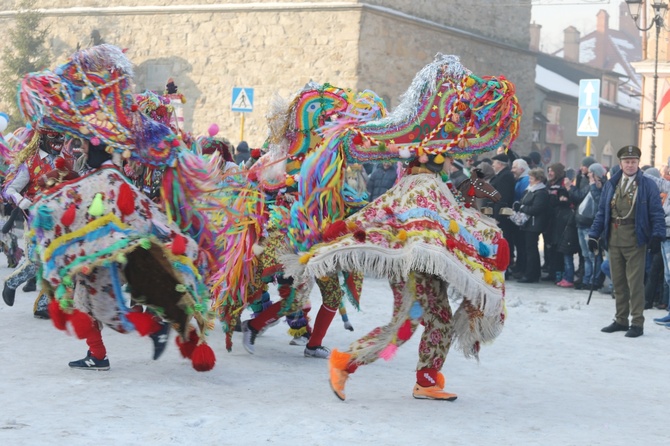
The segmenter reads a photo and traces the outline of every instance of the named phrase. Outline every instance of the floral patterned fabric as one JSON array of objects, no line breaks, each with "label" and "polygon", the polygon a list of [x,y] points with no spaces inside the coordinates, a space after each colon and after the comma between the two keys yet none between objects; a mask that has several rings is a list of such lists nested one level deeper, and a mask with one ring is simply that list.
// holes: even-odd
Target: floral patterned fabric
[{"label": "floral patterned fabric", "polygon": [[437,277],[448,285],[450,298],[463,300],[454,318],[454,336],[467,356],[477,356],[480,343],[491,341],[501,332],[504,320],[504,257],[508,255],[508,248],[495,221],[470,208],[466,208],[457,201],[449,188],[437,174],[424,174],[405,175],[392,189],[346,220],[346,233],[331,241],[315,245],[310,251],[291,255],[285,255],[283,259],[289,273],[297,277],[321,277],[340,270],[357,270],[380,277],[387,277],[393,283],[401,283],[407,280],[411,272],[419,272]]},{"label": "floral patterned fabric", "polygon": [[[128,310],[120,288],[124,282],[123,269],[127,261],[126,256],[139,248],[161,253],[156,263],[178,281],[179,300],[176,304],[187,314],[195,317],[202,329],[210,322],[208,290],[203,281],[205,262],[196,242],[187,236],[161,212],[157,205],[131,185],[117,169],[108,167],[96,170],[83,177],[55,188],[41,197],[31,209],[30,229],[43,282],[65,309],[74,308],[82,309],[99,321],[119,331],[128,331],[134,328],[124,317]],[[145,303],[161,314],[161,309],[150,302]]]}]

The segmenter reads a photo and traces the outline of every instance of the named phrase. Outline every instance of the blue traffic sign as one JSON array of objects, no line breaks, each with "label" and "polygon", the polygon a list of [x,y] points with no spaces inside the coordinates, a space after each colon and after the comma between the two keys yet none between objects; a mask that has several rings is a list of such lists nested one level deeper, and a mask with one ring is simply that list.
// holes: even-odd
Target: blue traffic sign
[{"label": "blue traffic sign", "polygon": [[249,112],[253,111],[254,92],[254,88],[233,87],[232,98],[232,112]]},{"label": "blue traffic sign", "polygon": [[596,137],[599,133],[599,120],[600,110],[597,108],[580,108],[578,113],[577,136],[585,136]]},{"label": "blue traffic sign", "polygon": [[599,108],[600,88],[600,79],[581,79],[579,85],[579,93],[578,108]]}]

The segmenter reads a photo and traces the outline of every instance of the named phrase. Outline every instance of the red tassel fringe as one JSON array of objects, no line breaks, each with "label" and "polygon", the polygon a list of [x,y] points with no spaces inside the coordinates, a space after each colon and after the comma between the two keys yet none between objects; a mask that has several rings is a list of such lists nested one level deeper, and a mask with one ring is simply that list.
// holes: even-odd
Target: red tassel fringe
[{"label": "red tassel fringe", "polygon": [[51,300],[48,306],[48,310],[51,320],[56,328],[60,330],[66,330],[66,325],[70,316],[64,312],[61,308],[59,303],[57,299],[51,299]]},{"label": "red tassel fringe", "polygon": [[191,329],[189,333],[189,337],[188,341],[183,341],[181,336],[176,336],[176,343],[182,356],[183,357],[190,360],[197,345],[198,337],[195,330]]},{"label": "red tassel fringe", "polygon": [[197,371],[204,372],[212,370],[215,364],[216,360],[215,355],[211,347],[204,343],[196,346],[191,356],[193,368]]},{"label": "red tassel fringe", "polygon": [[71,204],[68,208],[63,214],[60,219],[61,223],[65,226],[69,226],[73,223],[76,216],[76,208],[75,204]]},{"label": "red tassel fringe", "polygon": [[161,327],[157,320],[153,315],[149,313],[139,312],[130,312],[126,314],[127,319],[134,325],[136,330],[140,336],[146,336],[153,333],[157,332]]},{"label": "red tassel fringe", "polygon": [[123,182],[120,187],[117,201],[117,205],[123,216],[133,214],[135,209],[134,196],[132,191],[129,185]]},{"label": "red tassel fringe", "polygon": [[498,249],[496,255],[496,266],[499,272],[506,271],[509,264],[510,258],[510,251],[509,246],[507,242],[504,238],[500,238],[498,242]]},{"label": "red tassel fringe", "polygon": [[339,220],[331,224],[328,228],[323,235],[323,241],[328,242],[334,240],[347,233],[348,231],[346,224],[343,220]]}]

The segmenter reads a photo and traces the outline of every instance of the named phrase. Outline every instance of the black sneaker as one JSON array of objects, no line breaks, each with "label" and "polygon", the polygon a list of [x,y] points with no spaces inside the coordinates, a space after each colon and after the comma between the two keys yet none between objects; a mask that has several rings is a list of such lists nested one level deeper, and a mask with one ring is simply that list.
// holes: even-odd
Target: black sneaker
[{"label": "black sneaker", "polygon": [[615,321],[611,324],[601,329],[601,332],[610,333],[621,331],[629,331],[629,326],[620,324]]},{"label": "black sneaker", "polygon": [[170,324],[162,321],[160,330],[150,335],[153,342],[154,348],[153,360],[157,360],[162,355],[165,350],[169,336],[169,332],[171,328]]},{"label": "black sneaker", "polygon": [[626,331],[625,337],[633,338],[638,337],[643,335],[643,328],[639,326],[631,325],[627,332]]},{"label": "black sneaker", "polygon": [[6,305],[11,307],[14,303],[15,299],[15,294],[16,290],[11,288],[5,282],[2,294],[3,295],[3,299]]},{"label": "black sneaker", "polygon": [[91,356],[90,351],[87,351],[87,355],[85,358],[75,361],[70,362],[68,366],[74,369],[85,370],[106,371],[110,369],[110,364],[106,355],[104,359],[97,359]]},{"label": "black sneaker", "polygon": [[31,292],[36,291],[37,287],[36,286],[36,279],[34,276],[33,278],[29,279],[22,289],[25,292]]},{"label": "black sneaker", "polygon": [[243,344],[244,348],[248,353],[253,354],[255,353],[255,349],[254,344],[255,344],[255,340],[258,334],[258,331],[249,325],[250,320],[245,320],[247,321],[242,322]]},{"label": "black sneaker", "polygon": [[40,310],[36,310],[34,313],[34,317],[38,319],[48,320],[50,319],[50,315],[48,311],[49,310],[41,309]]}]

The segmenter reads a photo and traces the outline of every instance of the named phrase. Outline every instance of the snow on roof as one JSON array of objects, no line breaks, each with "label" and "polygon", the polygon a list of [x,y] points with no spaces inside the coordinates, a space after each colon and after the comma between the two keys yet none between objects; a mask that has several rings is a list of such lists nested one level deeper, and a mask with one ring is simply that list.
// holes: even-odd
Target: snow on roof
[{"label": "snow on roof", "polygon": [[540,65],[536,65],[536,72],[535,83],[539,86],[548,90],[577,98],[579,94],[579,85]]},{"label": "snow on roof", "polygon": [[579,53],[579,63],[587,64],[595,59],[596,57],[595,49],[596,45],[596,38],[589,38],[591,39],[586,39],[580,42]]}]

